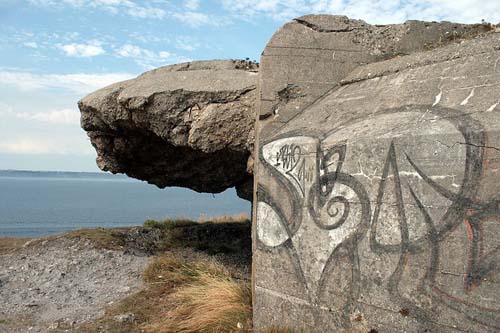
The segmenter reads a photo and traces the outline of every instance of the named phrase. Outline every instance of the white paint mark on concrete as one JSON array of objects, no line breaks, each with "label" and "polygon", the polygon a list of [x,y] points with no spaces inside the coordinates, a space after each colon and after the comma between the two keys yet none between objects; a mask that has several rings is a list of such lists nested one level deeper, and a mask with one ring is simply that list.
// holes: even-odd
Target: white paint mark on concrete
[{"label": "white paint mark on concrete", "polygon": [[[376,171],[376,169],[373,175],[371,175],[365,174],[361,169],[361,172],[351,174],[352,176],[357,177],[363,177],[368,179],[369,180],[375,180],[373,179],[381,180],[382,178],[381,176],[375,175]],[[409,177],[413,177],[418,179],[422,179],[422,177],[416,172],[403,171],[399,171],[399,176]],[[428,176],[430,179],[435,180],[439,180],[446,179],[452,177],[453,179],[456,175],[441,175],[437,176],[435,175],[433,176]],[[390,174],[385,178],[389,179],[394,177],[394,174]]]},{"label": "white paint mark on concrete", "polygon": [[303,198],[306,194],[306,188],[310,185],[315,182],[316,173],[312,171],[316,165],[317,147],[319,140],[315,138],[304,136],[298,136],[296,137],[284,138],[266,144],[263,148],[263,157],[265,161],[289,180],[296,189],[298,194]]},{"label": "white paint mark on concrete", "polygon": [[420,122],[424,121],[424,119],[426,116],[430,111],[430,109],[426,109],[426,110],[422,115],[417,121],[417,125]]},{"label": "white paint mark on concrete", "polygon": [[475,90],[473,87],[470,93],[470,94],[459,104],[463,106],[465,105],[469,102],[470,98],[472,98],[474,95]]},{"label": "white paint mark on concrete", "polygon": [[494,69],[495,73],[497,71],[498,65],[500,61],[500,58],[498,58],[495,62]]},{"label": "white paint mark on concrete", "polygon": [[323,310],[330,311],[333,309],[313,303],[309,302],[300,298],[286,294],[260,286],[256,284],[255,289],[261,292],[271,295],[271,296],[280,298],[292,303],[300,305],[305,305],[315,307]]},{"label": "white paint mark on concrete", "polygon": [[355,177],[359,176],[362,177],[366,178],[370,181],[372,181],[373,179],[377,179],[379,180],[383,178],[379,176],[377,176],[378,170],[376,167],[372,175],[365,173],[365,172],[362,167],[361,159],[362,158],[358,159],[358,165],[359,171],[356,173],[352,173],[351,175]]},{"label": "white paint mark on concrete", "polygon": [[440,101],[442,97],[442,90],[440,90],[439,94],[435,96],[435,100],[433,104],[432,105],[432,106],[436,106]]},{"label": "white paint mark on concrete", "polygon": [[487,112],[491,112],[497,107],[499,103],[498,102],[490,106],[487,110]]},{"label": "white paint mark on concrete", "polygon": [[335,52],[336,54],[335,50],[332,55],[332,60],[336,59],[335,58]]},{"label": "white paint mark on concrete", "polygon": [[259,240],[267,246],[274,247],[282,244],[289,238],[287,232],[282,224],[278,215],[271,206],[263,202],[258,202],[257,211],[257,233]]},{"label": "white paint mark on concrete", "polygon": [[356,97],[339,98],[335,99],[335,102],[338,103],[349,101],[356,100],[364,99],[367,97],[365,96],[354,96]]}]

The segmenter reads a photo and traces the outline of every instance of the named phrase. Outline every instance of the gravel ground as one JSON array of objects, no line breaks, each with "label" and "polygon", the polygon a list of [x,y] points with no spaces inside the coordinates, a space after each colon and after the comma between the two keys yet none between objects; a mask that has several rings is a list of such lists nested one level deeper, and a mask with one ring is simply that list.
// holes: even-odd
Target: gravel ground
[{"label": "gravel ground", "polygon": [[148,261],[147,256],[94,248],[88,240],[57,238],[41,241],[29,242],[14,253],[0,255],[0,332],[48,332],[58,329],[61,325],[67,327],[76,326],[85,321],[94,319],[102,315],[105,306],[137,291],[143,286],[141,275]]}]

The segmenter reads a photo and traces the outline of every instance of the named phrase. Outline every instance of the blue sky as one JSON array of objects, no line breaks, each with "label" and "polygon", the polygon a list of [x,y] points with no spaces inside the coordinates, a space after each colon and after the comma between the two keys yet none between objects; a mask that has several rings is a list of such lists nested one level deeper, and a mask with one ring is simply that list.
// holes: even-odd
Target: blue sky
[{"label": "blue sky", "polygon": [[473,23],[483,20],[494,23],[500,22],[500,0],[438,0],[357,0],[288,0],[218,0],[200,1],[196,0],[176,1],[157,0],[143,1],[121,0],[0,0],[0,169],[62,170],[75,171],[97,171],[94,152],[84,132],[80,129],[77,101],[88,93],[111,83],[133,77],[147,70],[164,65],[193,60],[236,58],[248,58],[258,61],[262,50],[272,33],[288,20],[309,13],[325,13],[345,15],[375,24],[399,23],[409,19],[444,20]]}]

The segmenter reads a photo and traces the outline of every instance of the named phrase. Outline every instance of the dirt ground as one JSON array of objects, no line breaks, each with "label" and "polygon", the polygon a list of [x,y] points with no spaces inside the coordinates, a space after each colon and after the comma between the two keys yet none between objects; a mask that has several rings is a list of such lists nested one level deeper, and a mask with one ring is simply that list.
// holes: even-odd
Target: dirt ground
[{"label": "dirt ground", "polygon": [[62,325],[68,327],[77,326],[81,323],[101,316],[105,306],[134,292],[142,287],[142,273],[149,260],[146,255],[128,254],[121,251],[94,248],[89,240],[63,237],[38,241],[29,241],[18,250],[0,256],[0,332],[49,332],[57,329]]}]

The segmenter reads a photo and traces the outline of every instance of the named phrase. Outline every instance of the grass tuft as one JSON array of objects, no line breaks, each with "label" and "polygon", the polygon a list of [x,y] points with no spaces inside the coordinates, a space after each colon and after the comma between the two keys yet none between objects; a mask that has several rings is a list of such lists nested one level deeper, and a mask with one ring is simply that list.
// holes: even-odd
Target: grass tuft
[{"label": "grass tuft", "polygon": [[[248,332],[251,326],[250,285],[248,281],[236,279],[226,268],[206,255],[192,252],[189,259],[177,253],[165,254],[154,258],[144,272],[143,277],[147,287],[141,291],[126,298],[106,310],[105,316],[96,321],[87,323],[79,328],[77,332],[116,332],[175,333],[236,332]],[[113,318],[117,315],[125,313],[134,313],[136,320],[131,323],[118,323]]]},{"label": "grass tuft", "polygon": [[144,222],[145,227],[161,229],[162,230],[170,230],[179,227],[192,226],[198,224],[197,222],[191,220],[185,219],[167,219],[162,221],[158,221],[149,219]]},{"label": "grass tuft", "polygon": [[[182,284],[172,293],[171,298],[175,304],[173,308],[166,312],[159,321],[146,326],[146,331],[159,333],[174,332],[182,333],[237,332],[244,332],[249,330],[251,313],[250,287],[248,283],[236,280],[223,266],[212,261],[188,263],[167,257],[160,259],[162,268],[162,278]],[[155,267],[154,275],[160,272]]]},{"label": "grass tuft", "polygon": [[239,213],[241,214],[230,215],[226,215],[215,217],[209,217],[206,215],[200,215],[198,222],[203,223],[209,222],[214,223],[245,223],[251,221],[246,213]]},{"label": "grass tuft", "polygon": [[70,239],[84,239],[89,240],[93,243],[96,248],[99,248],[111,250],[119,250],[123,249],[124,244],[123,239],[119,237],[117,231],[113,229],[96,228],[94,229],[80,229],[74,230],[62,235],[63,236]]}]

